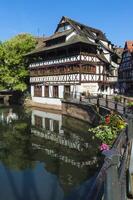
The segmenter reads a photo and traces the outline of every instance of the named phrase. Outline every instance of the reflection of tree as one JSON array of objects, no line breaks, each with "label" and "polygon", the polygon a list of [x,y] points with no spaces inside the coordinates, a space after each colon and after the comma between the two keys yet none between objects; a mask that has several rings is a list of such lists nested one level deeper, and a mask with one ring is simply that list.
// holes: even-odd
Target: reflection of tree
[{"label": "reflection of tree", "polygon": [[0,135],[1,144],[4,144],[4,148],[3,146],[0,155],[0,160],[7,166],[13,169],[23,169],[31,167],[33,167],[31,159],[32,159],[32,151],[30,138],[31,136],[29,131],[30,129],[30,119],[28,115],[28,117],[22,112],[18,120],[13,121],[7,126],[6,124],[4,125],[1,124],[1,137]]}]

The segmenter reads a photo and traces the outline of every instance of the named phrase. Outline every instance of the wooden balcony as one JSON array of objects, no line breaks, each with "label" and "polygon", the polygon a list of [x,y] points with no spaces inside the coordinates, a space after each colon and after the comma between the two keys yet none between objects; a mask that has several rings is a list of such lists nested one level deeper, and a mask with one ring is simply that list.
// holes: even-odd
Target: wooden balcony
[{"label": "wooden balcony", "polygon": [[38,68],[39,69],[35,68],[32,68],[30,71],[30,75],[31,77],[34,76],[32,77],[37,76],[41,76],[56,75],[72,74],[79,73],[77,74],[82,73],[87,73],[96,74],[96,68],[95,66],[87,65],[81,66],[81,68],[78,64],[76,65],[68,66],[64,67],[62,66],[54,67],[56,66],[52,67]]},{"label": "wooden balcony", "polygon": [[47,66],[51,66],[63,64],[70,63],[83,62],[81,61],[85,62],[96,63],[101,61],[94,55],[96,54],[92,55],[94,54],[81,54],[83,55],[78,54],[80,55],[75,55],[63,57],[59,57],[54,59],[51,59],[39,62],[33,63],[29,65],[29,68],[36,68]]}]

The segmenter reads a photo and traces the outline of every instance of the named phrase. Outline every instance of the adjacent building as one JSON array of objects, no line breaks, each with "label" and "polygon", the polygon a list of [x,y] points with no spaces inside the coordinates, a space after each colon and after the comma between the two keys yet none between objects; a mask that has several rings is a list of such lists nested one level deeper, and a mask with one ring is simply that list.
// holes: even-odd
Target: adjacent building
[{"label": "adjacent building", "polygon": [[133,41],[127,41],[125,44],[124,51],[123,51],[121,63],[119,69],[119,83],[120,93],[128,95],[133,95]]},{"label": "adjacent building", "polygon": [[115,48],[113,44],[110,42],[102,31],[85,25],[75,21],[66,17],[62,17],[53,35],[49,37],[44,38],[42,42],[35,50],[31,52],[27,55],[32,62],[29,64],[30,74],[31,94],[33,102],[45,104],[56,105],[61,106],[61,100],[65,94],[71,93],[75,94],[80,93],[98,93],[113,94],[116,87],[120,57]]}]

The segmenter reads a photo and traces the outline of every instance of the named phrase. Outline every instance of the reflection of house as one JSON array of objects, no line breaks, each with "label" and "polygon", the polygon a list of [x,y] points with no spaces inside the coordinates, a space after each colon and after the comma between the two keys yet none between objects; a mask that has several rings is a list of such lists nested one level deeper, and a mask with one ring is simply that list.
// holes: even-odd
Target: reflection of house
[{"label": "reflection of house", "polygon": [[32,125],[34,125],[39,128],[42,128],[48,130],[52,132],[60,133],[64,133],[63,132],[62,128],[61,130],[62,126],[62,115],[58,114],[50,113],[37,110],[33,110],[32,113]]},{"label": "reflection of house", "polygon": [[[32,137],[31,136],[32,144],[32,148],[34,152],[35,160],[41,156],[41,161],[45,163],[45,167],[48,171],[58,175],[58,180],[59,178],[61,184],[65,191],[74,186],[78,184],[87,178],[94,176],[96,169],[98,169],[100,162],[103,162],[97,156],[97,150],[96,145],[90,144],[88,143],[90,136],[85,137],[85,129],[83,133],[79,127],[74,128],[77,123],[77,118],[74,122],[71,117],[69,122],[65,117],[60,114],[50,113],[42,111],[36,110],[32,110],[32,125],[31,129]],[[87,123],[85,127],[88,133],[89,126]],[[72,128],[68,126],[70,121],[73,125]],[[53,128],[54,120],[56,123],[56,128]],[[64,119],[66,125],[64,127]],[[79,132],[76,130],[79,129]],[[94,141],[95,144],[95,140]]]},{"label": "reflection of house", "polygon": [[133,41],[127,41],[125,44],[124,50],[122,55],[122,59],[119,69],[119,82],[120,92],[123,93],[130,94],[132,93],[133,95]]},{"label": "reflection of house", "polygon": [[32,125],[34,126],[31,130],[31,132],[35,135],[45,139],[48,140],[52,141],[59,144],[70,148],[75,149],[79,151],[83,151],[83,147],[86,148],[88,147],[88,143],[85,142],[85,140],[83,144],[83,139],[82,139],[74,134],[74,133],[69,136],[64,134],[64,130],[62,128],[62,115],[58,114],[51,113],[35,110],[33,110],[32,115]]},{"label": "reflection of house", "polygon": [[108,40],[103,32],[97,29],[89,27],[66,17],[62,17],[62,18],[58,25],[54,34],[50,37],[44,38],[42,45],[41,45],[33,51],[27,55],[31,59],[35,61],[29,65],[30,72],[30,76],[31,90],[32,100],[37,103],[49,104],[56,105],[61,105],[60,99],[63,98],[65,93],[74,92],[80,92],[87,91],[90,93],[95,93],[104,92],[109,94],[113,93],[117,79],[117,73],[119,56],[116,52],[111,42]]},{"label": "reflection of house", "polygon": [[[90,160],[82,161],[81,159],[77,160],[77,157],[78,159],[79,155],[74,156],[66,155],[67,154],[63,151],[58,151],[53,149],[51,144],[51,149],[46,148],[45,145],[37,145],[36,143],[32,143],[34,151],[35,149],[34,158],[37,159],[38,159],[39,156],[42,155],[42,160],[40,160],[45,162],[45,169],[47,169],[47,171],[53,174],[57,175],[60,183],[63,188],[64,192],[67,193],[74,187],[80,184],[87,179],[92,178],[97,170],[98,170],[100,164],[100,160],[99,160],[95,157]],[[89,167],[89,171],[88,169]]]},{"label": "reflection of house", "polygon": [[[33,110],[32,113],[32,124],[31,133],[33,134],[32,145],[34,149],[42,150],[43,151],[48,155],[52,157],[60,160],[66,163],[79,168],[82,168],[86,166],[93,166],[98,162],[98,158],[96,156],[96,148],[97,147],[93,148],[93,144],[89,144],[87,139],[84,134],[84,136],[80,136],[78,133],[74,132],[74,125],[76,124],[76,120],[73,124],[73,132],[69,132],[69,126],[67,123],[67,131],[66,133],[66,128],[62,127],[63,122],[64,118],[61,114],[55,114],[37,110]],[[54,129],[54,122],[56,122],[56,129]],[[72,123],[72,118],[71,121]]]},{"label": "reflection of house", "polygon": [[93,157],[92,160],[80,161],[74,159],[64,155],[62,154],[61,156],[61,153],[58,153],[52,149],[50,149],[44,148],[44,147],[33,143],[33,145],[32,143],[33,148],[43,150],[45,151],[45,153],[52,157],[57,158],[61,160],[66,163],[68,163],[79,168],[81,168],[85,166],[89,166],[87,165],[91,166],[92,164],[92,166],[96,164],[98,161],[97,157]]}]

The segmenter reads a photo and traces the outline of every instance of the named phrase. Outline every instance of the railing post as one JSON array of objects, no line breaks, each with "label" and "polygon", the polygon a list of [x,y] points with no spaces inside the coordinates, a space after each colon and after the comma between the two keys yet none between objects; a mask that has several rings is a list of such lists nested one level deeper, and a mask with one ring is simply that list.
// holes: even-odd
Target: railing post
[{"label": "railing post", "polygon": [[97,97],[96,107],[98,114],[99,112],[99,108],[100,106],[99,101],[99,97]]},{"label": "railing post", "polygon": [[106,95],[106,106],[108,109],[108,95]]},{"label": "railing post", "polygon": [[88,100],[89,104],[91,102],[90,99],[91,97],[89,95]]},{"label": "railing post", "polygon": [[114,107],[115,111],[117,111],[117,107],[118,103],[117,101],[113,102],[115,103],[115,109]]},{"label": "railing post", "polygon": [[107,152],[106,157],[105,159],[109,160],[110,164],[110,167],[107,169],[106,174],[104,186],[104,200],[121,200],[121,194],[119,180],[118,168],[120,157],[118,153],[112,150],[108,151]]},{"label": "railing post", "polygon": [[128,130],[127,128],[128,140],[129,140],[133,139],[133,114],[128,114],[127,119],[128,117]]},{"label": "railing post", "polygon": [[126,111],[126,98],[123,97],[123,112],[125,115]]},{"label": "railing post", "polygon": [[99,109],[99,97],[97,97],[97,106]]}]

